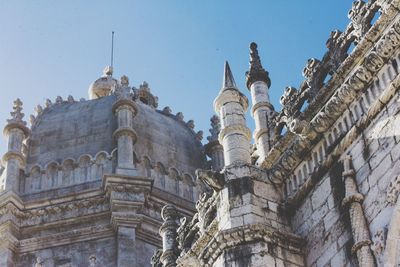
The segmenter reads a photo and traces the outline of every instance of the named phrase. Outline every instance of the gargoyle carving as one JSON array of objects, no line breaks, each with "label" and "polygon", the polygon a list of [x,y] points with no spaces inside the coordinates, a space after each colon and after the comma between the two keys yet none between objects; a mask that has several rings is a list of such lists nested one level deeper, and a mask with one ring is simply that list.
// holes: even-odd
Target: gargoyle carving
[{"label": "gargoyle carving", "polygon": [[204,183],[210,187],[215,191],[218,191],[222,189],[225,183],[224,179],[224,175],[218,172],[213,171],[209,170],[204,170],[198,169],[197,168],[196,173],[197,178],[204,182]]}]

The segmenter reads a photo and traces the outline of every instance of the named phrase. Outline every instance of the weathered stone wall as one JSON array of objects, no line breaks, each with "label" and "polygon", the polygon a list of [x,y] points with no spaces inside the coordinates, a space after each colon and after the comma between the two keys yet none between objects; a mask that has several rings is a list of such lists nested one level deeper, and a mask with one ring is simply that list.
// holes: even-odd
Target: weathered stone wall
[{"label": "weathered stone wall", "polygon": [[[361,129],[359,134],[333,166],[327,171],[314,188],[299,204],[292,217],[292,226],[294,231],[305,238],[307,242],[305,249],[307,266],[323,266],[327,264],[334,266],[354,265],[356,261],[350,250],[354,244],[352,237],[348,211],[341,204],[344,194],[344,188],[342,174],[343,168],[340,162],[346,154],[352,156],[352,160],[359,193],[364,194],[363,208],[372,241],[377,240],[379,248],[376,255],[378,266],[382,266],[384,243],[378,239],[387,232],[392,215],[393,207],[387,200],[389,185],[399,175],[400,159],[400,131],[399,127],[400,115],[399,91],[395,90],[386,106],[373,118],[365,129]],[[295,174],[287,184],[287,194],[296,194],[300,185],[309,179],[315,167],[324,162],[327,156],[346,134],[349,128],[368,113],[370,107],[390,85],[395,79],[398,72],[398,57],[396,57],[378,74],[378,78],[361,97],[350,105],[348,110],[338,120],[326,134],[326,138],[316,145],[309,158],[298,167]]]},{"label": "weathered stone wall", "polygon": [[39,256],[44,267],[57,267],[61,266],[66,267],[86,267],[90,266],[90,256],[96,256],[96,265],[93,266],[115,267],[117,257],[116,242],[114,237],[99,240],[79,242],[51,248],[43,249],[33,252],[24,253],[18,256],[16,260],[16,266],[27,267],[34,266]]}]

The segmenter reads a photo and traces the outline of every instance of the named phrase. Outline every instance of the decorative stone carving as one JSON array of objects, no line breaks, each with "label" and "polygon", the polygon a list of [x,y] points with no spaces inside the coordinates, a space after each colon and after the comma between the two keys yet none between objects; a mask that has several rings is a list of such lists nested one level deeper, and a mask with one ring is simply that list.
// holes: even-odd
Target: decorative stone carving
[{"label": "decorative stone carving", "polygon": [[95,255],[91,255],[89,258],[89,267],[96,267],[96,263],[97,259]]},{"label": "decorative stone carving", "polygon": [[151,94],[149,86],[147,82],[146,81],[142,81],[144,82],[139,86],[139,89],[135,89],[134,91],[135,93],[135,98],[139,100],[141,102],[154,108],[157,108],[158,106],[158,97],[157,97],[152,94]]},{"label": "decorative stone carving", "polygon": [[197,141],[201,142],[203,139],[203,131],[199,131],[197,132],[195,137]]},{"label": "decorative stone carving", "polygon": [[198,213],[196,213],[191,221],[190,221],[185,217],[181,218],[179,227],[177,230],[178,235],[177,239],[179,246],[179,250],[183,253],[187,252],[192,246],[194,242],[198,239],[199,235],[198,217]]},{"label": "decorative stone carving", "polygon": [[69,95],[67,99],[67,102],[70,103],[74,103],[75,101],[73,96],[71,95]]},{"label": "decorative stone carving", "polygon": [[[282,110],[275,118],[276,125],[275,130],[275,136],[279,137],[284,126],[289,127],[287,128],[295,133],[300,133],[303,131],[299,127],[297,122],[301,117],[301,112],[300,110],[304,103],[307,99],[309,90],[307,89],[300,91],[293,87],[286,87],[284,94],[280,97],[280,102],[282,106]],[[294,124],[291,123],[295,120]]]},{"label": "decorative stone carving", "polygon": [[352,7],[348,14],[349,19],[352,21],[352,25],[354,29],[354,34],[358,40],[362,38],[365,34],[370,26],[366,24],[365,17],[365,15],[367,11],[367,7],[364,1],[360,0],[358,0],[353,2]]},{"label": "decorative stone carving", "polygon": [[172,205],[167,205],[162,208],[161,215],[164,222],[160,229],[160,234],[162,238],[163,242],[163,252],[160,258],[161,262],[163,263],[163,267],[172,267],[176,266],[176,260],[178,256],[178,246],[176,238],[177,238],[177,231],[178,225],[176,222],[178,214],[176,208]]},{"label": "decorative stone carving", "polygon": [[162,254],[162,250],[158,249],[159,250],[155,250],[154,254],[151,259],[151,267],[163,267],[163,266],[160,259]]},{"label": "decorative stone carving", "polygon": [[36,260],[35,265],[34,263],[33,267],[44,267],[43,263],[45,262],[39,257],[37,257]]},{"label": "decorative stone carving", "polygon": [[168,106],[167,106],[163,108],[162,112],[167,115],[171,115],[172,111],[172,109]]},{"label": "decorative stone carving", "polygon": [[219,172],[217,172],[209,170],[202,170],[198,169],[197,171],[196,169],[196,174],[197,178],[204,182],[207,185],[211,188],[216,191],[218,191],[222,189],[225,183],[224,174],[222,174]]},{"label": "decorative stone carving", "polygon": [[377,230],[372,239],[372,243],[371,248],[378,262],[382,262],[383,253],[385,249],[386,235],[386,229],[382,228],[381,228]]},{"label": "decorative stone carving", "polygon": [[45,108],[47,108],[51,107],[52,103],[50,99],[46,99],[45,104]]},{"label": "decorative stone carving", "polygon": [[351,42],[347,41],[344,34],[340,31],[339,30],[335,30],[331,32],[329,37],[326,43],[326,46],[328,50],[323,60],[326,64],[328,69],[329,69],[329,74],[333,75],[335,71],[339,68],[340,65],[345,59],[348,56],[347,51],[351,43]]},{"label": "decorative stone carving", "polygon": [[358,262],[360,266],[372,267],[376,266],[372,254],[370,247],[371,241],[369,235],[369,231],[361,203],[363,199],[363,195],[358,192],[357,186],[355,180],[355,172],[352,166],[352,158],[349,156],[344,159],[344,169],[343,176],[345,184],[345,197],[342,202],[344,206],[348,207],[350,216],[352,230],[354,242],[354,244],[351,251],[357,255]]},{"label": "decorative stone carving", "polygon": [[387,190],[387,198],[386,200],[389,204],[394,205],[396,204],[400,190],[400,175],[398,175],[393,178],[390,183]]},{"label": "decorative stone carving", "polygon": [[256,81],[263,81],[267,84],[268,88],[271,86],[271,82],[269,76],[269,74],[262,66],[260,58],[258,54],[257,45],[256,43],[252,42],[250,45],[250,69],[246,73],[247,86],[250,90],[251,84],[252,84]]},{"label": "decorative stone carving", "polygon": [[26,125],[26,122],[23,121],[24,115],[24,113],[22,113],[22,105],[23,105],[22,101],[18,98],[14,101],[13,110],[14,111],[10,112],[11,116],[11,119],[6,120],[9,124],[14,123]]},{"label": "decorative stone carving", "polygon": [[213,115],[210,120],[211,122],[211,129],[209,129],[211,136],[207,137],[207,140],[210,142],[216,140],[218,140],[218,135],[220,131],[221,128],[220,121],[219,117],[217,115]]},{"label": "decorative stone carving", "polygon": [[183,122],[184,120],[184,116],[182,112],[178,112],[176,115],[176,117],[178,120]]},{"label": "decorative stone carving", "polygon": [[186,124],[188,128],[192,129],[192,131],[195,127],[194,121],[193,120],[189,120]]},{"label": "decorative stone carving", "polygon": [[55,102],[56,104],[60,104],[63,103],[63,98],[61,96],[57,96]]}]

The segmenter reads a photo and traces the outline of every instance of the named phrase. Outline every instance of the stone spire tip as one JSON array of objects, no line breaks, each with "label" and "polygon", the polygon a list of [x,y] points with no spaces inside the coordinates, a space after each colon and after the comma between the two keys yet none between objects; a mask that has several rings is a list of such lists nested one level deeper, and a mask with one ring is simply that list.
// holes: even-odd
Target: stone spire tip
[{"label": "stone spire tip", "polygon": [[224,70],[223,82],[222,86],[222,90],[229,88],[237,88],[236,84],[231,71],[228,61],[225,61]]}]

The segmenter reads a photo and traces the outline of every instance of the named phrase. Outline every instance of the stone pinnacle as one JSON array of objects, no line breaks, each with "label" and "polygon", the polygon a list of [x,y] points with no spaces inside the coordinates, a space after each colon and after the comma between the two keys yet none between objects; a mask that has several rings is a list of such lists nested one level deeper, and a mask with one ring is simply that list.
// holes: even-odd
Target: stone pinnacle
[{"label": "stone pinnacle", "polygon": [[259,81],[263,81],[267,83],[268,88],[270,87],[271,83],[268,72],[263,68],[261,62],[260,58],[258,54],[257,45],[256,43],[252,42],[250,45],[250,67],[249,71],[246,72],[246,76],[247,82],[246,84],[248,88],[249,89],[254,82]]}]

